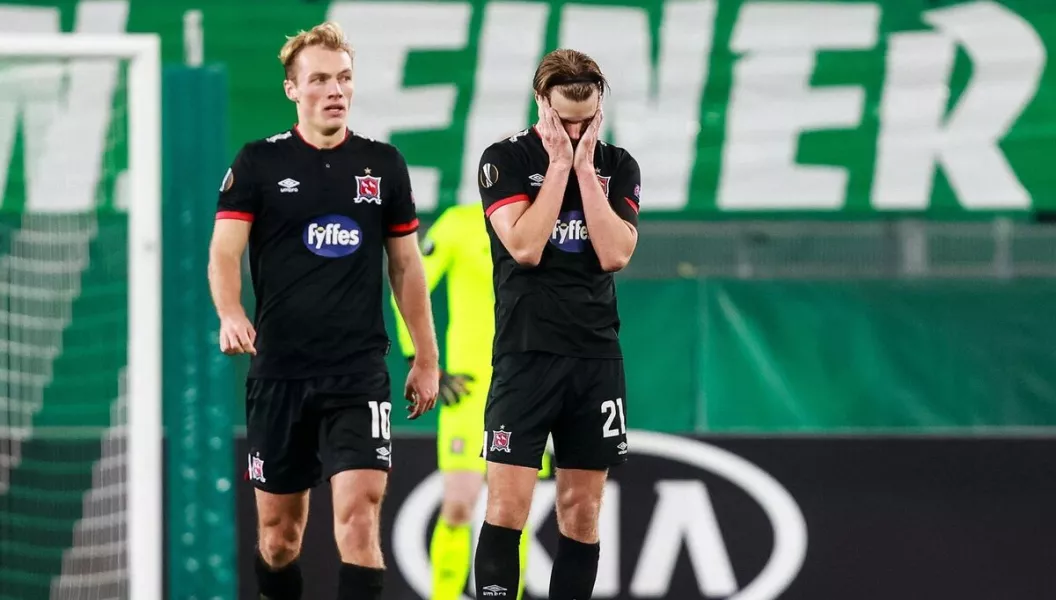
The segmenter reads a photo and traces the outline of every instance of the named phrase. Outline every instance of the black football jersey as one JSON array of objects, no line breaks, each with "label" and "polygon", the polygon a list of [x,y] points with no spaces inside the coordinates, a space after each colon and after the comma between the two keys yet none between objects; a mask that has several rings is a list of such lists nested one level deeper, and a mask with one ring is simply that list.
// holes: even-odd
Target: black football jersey
[{"label": "black football jersey", "polygon": [[299,378],[354,373],[357,359],[373,352],[388,352],[389,341],[382,318],[384,244],[386,237],[413,234],[418,226],[407,165],[396,147],[347,132],[344,142],[331,149],[320,149],[303,140],[296,128],[244,145],[224,178],[219,196],[217,217],[252,221],[248,252],[255,299],[256,356],[251,359],[250,378]]},{"label": "black football jersey", "polygon": [[[539,351],[568,356],[599,358],[622,358],[618,337],[620,325],[613,274],[603,270],[590,240],[577,178],[574,170],[569,176],[560,213],[538,266],[528,267],[519,265],[501,242],[490,222],[486,219],[492,250],[496,332],[493,351],[495,356],[510,352]],[[486,215],[509,203],[534,200],[543,184],[549,163],[548,155],[534,126],[491,145],[484,151],[479,165],[478,186]],[[631,224],[636,225],[640,199],[640,171],[636,160],[623,148],[598,141],[595,151],[596,174],[615,212]]]}]

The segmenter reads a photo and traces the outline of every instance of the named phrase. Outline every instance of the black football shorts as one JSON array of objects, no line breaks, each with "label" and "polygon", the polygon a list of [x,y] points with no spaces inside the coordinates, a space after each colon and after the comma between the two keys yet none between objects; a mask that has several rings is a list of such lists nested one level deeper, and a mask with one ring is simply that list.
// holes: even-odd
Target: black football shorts
[{"label": "black football shorts", "polygon": [[505,353],[496,358],[486,406],[483,456],[490,462],[539,468],[549,434],[553,437],[555,462],[558,468],[604,470],[625,462],[628,450],[626,433],[627,427],[626,387],[623,360],[569,357],[540,352]]},{"label": "black football shorts", "polygon": [[381,368],[362,374],[318,377],[305,379],[247,379],[247,435],[249,446],[247,477],[258,489],[277,494],[295,493],[312,488],[342,471],[358,469],[390,470],[391,464],[390,415],[391,410],[389,373],[382,362]]}]

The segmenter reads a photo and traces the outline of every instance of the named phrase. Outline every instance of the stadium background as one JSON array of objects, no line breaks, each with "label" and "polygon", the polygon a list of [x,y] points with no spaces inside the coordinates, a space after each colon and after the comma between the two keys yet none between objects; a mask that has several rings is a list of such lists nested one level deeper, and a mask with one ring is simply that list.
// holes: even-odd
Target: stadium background
[{"label": "stadium background", "polygon": [[[747,482],[748,466],[697,465],[650,437],[638,438],[653,452],[619,474],[609,497],[615,511],[606,531],[621,541],[599,579],[598,598],[725,598],[1052,597],[1056,581],[1041,558],[1053,535],[1056,376],[1051,302],[1056,296],[1056,239],[1041,217],[1056,207],[1056,176],[1050,165],[1056,126],[1056,78],[1047,55],[1056,38],[1056,7],[1047,1],[715,2],[710,0],[537,2],[273,2],[141,0],[0,2],[0,34],[6,31],[158,32],[163,50],[165,409],[168,590],[171,598],[248,598],[246,553],[253,547],[248,487],[241,483],[242,362],[219,357],[204,267],[217,185],[239,144],[283,130],[294,122],[275,55],[284,36],[329,18],[342,22],[357,48],[357,91],[351,127],[400,146],[412,168],[423,222],[458,200],[474,201],[472,175],[482,142],[530,123],[529,80],[538,55],[562,44],[594,54],[612,80],[607,139],[632,149],[644,169],[640,251],[619,280],[631,426],[729,451],[770,474],[792,499],[792,509]],[[121,281],[127,235],[116,175],[123,169],[120,101],[83,115],[104,122],[108,144],[84,146],[102,169],[97,231],[83,239],[88,257],[43,395],[21,463],[5,473],[0,498],[0,598],[49,598],[107,445],[96,438],[61,439],[46,432],[75,424],[108,424],[126,349],[105,334],[125,327]],[[413,424],[394,418],[396,474],[385,509],[391,598],[415,598],[416,554],[425,538],[436,413]],[[0,109],[0,208],[5,262],[24,250],[28,152],[40,124]],[[319,498],[306,544],[310,590],[328,590],[333,578],[325,498]],[[48,521],[48,552],[26,553],[40,520]],[[765,579],[790,579],[783,595],[757,592]],[[545,590],[545,572],[535,560],[528,592]],[[553,546],[552,518],[540,533],[541,553]],[[443,288],[434,296],[440,332],[445,325]],[[407,371],[395,352],[389,365],[396,383]],[[805,524],[801,556],[796,550],[797,513]],[[3,347],[9,373],[16,371],[13,349]],[[786,561],[769,571],[771,552]]]}]

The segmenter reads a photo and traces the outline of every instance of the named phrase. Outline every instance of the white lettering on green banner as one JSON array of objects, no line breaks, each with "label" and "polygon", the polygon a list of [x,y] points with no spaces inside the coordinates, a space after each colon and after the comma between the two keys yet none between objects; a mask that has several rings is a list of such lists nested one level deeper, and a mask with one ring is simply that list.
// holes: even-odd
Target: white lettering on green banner
[{"label": "white lettering on green banner", "polygon": [[[468,0],[285,3],[254,5],[254,27],[246,28],[241,5],[192,5],[190,0],[75,3],[77,31],[120,31],[125,26],[116,6],[128,6],[128,29],[161,32],[166,62],[182,60],[183,14],[189,7],[202,10],[206,63],[224,63],[231,72],[231,154],[243,142],[289,127],[295,110],[281,93],[281,74],[274,57],[285,36],[329,18],[342,23],[356,47],[356,87],[351,124],[358,132],[397,144],[407,157],[420,209],[426,214],[451,204],[478,202],[473,174],[485,146],[534,122],[531,79],[540,57],[555,47],[574,47],[594,56],[612,81],[604,138],[630,149],[643,168],[643,211],[709,213],[801,212],[843,214],[907,211],[954,215],[975,211],[1056,208],[1056,182],[1045,159],[1056,138],[1056,107],[1049,91],[1056,87],[1056,73],[1047,73],[1047,41],[1056,39],[1056,5],[1036,3],[1013,8],[989,1],[954,2],[924,11],[894,0],[817,2],[653,0],[628,5],[591,0],[570,3]],[[95,202],[117,79],[112,68],[86,65],[49,102],[27,102],[26,93],[58,84],[55,74],[33,68],[34,85],[0,100],[0,185],[9,182],[17,131],[24,137],[26,205],[38,210],[75,208]],[[8,1],[0,6],[0,30],[57,31],[59,9]],[[24,69],[2,71],[5,82]]]}]

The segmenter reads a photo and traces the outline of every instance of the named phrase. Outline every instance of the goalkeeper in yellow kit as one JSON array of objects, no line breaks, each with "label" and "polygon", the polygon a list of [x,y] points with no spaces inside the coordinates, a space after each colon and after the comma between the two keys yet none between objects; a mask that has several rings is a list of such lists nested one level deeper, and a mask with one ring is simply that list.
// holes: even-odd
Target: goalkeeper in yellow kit
[{"label": "goalkeeper in yellow kit", "polygon": [[[462,597],[472,562],[471,517],[483,484],[486,462],[481,456],[484,427],[484,410],[491,378],[492,346],[494,334],[494,298],[490,244],[481,202],[447,208],[429,229],[422,243],[423,262],[430,292],[446,275],[448,298],[448,325],[446,333],[446,359],[441,377],[437,451],[438,467],[444,478],[441,512],[430,544],[432,571],[432,600],[458,600]],[[404,355],[413,360],[414,351],[409,332],[396,310],[397,335]],[[525,567],[530,534],[521,537],[521,572],[518,599],[523,596]],[[549,454],[544,454],[540,477],[548,476],[550,468]]]}]

